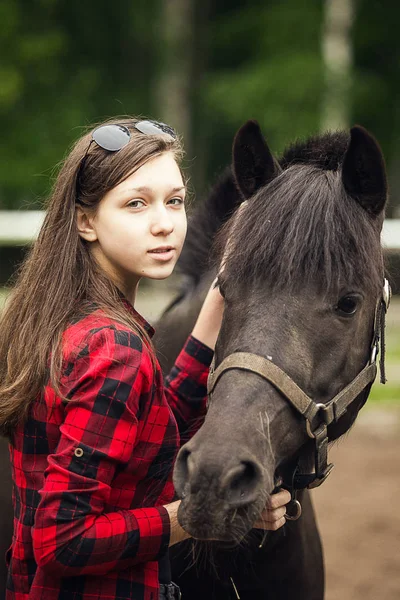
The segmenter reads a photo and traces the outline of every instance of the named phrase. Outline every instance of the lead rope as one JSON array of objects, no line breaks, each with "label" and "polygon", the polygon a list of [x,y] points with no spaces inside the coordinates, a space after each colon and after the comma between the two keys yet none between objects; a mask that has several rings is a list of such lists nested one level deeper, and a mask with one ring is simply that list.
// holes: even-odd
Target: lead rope
[{"label": "lead rope", "polygon": [[382,295],[379,318],[380,318],[379,328],[379,332],[381,344],[381,351],[379,363],[380,369],[380,382],[384,385],[387,381],[386,377],[385,364],[385,352],[386,348],[385,339],[385,319],[388,308],[390,304],[392,292],[391,291],[391,287],[387,279],[384,278],[383,294]]},{"label": "lead rope", "polygon": [[385,319],[387,308],[385,302],[381,302],[380,317],[380,334],[381,350],[379,363],[380,369],[380,381],[383,385],[387,382],[385,366],[385,352],[386,348],[385,337]]},{"label": "lead rope", "polygon": [[236,595],[236,598],[239,600],[240,600],[240,597],[236,586],[234,582],[232,577],[230,577],[231,582]]}]

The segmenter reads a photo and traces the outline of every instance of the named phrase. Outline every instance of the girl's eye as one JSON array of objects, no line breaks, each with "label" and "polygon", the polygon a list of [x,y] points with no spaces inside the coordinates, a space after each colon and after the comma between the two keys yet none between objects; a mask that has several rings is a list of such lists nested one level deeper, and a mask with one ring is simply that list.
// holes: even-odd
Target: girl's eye
[{"label": "girl's eye", "polygon": [[168,203],[176,206],[184,204],[184,199],[180,197],[176,197],[169,200]]},{"label": "girl's eye", "polygon": [[142,206],[144,206],[144,202],[141,200],[133,200],[128,203],[128,205],[129,207],[134,208],[139,208]]}]

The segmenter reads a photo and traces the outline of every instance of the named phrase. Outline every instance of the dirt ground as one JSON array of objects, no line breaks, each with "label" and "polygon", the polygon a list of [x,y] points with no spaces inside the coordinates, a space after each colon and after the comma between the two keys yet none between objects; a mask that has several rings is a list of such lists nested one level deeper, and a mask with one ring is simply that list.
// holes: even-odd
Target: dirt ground
[{"label": "dirt ground", "polygon": [[327,482],[313,492],[325,553],[327,587],[326,600],[400,600],[400,471],[399,467],[400,445],[400,409],[383,410],[366,406],[361,412],[352,431],[330,450],[330,459],[336,466]]}]

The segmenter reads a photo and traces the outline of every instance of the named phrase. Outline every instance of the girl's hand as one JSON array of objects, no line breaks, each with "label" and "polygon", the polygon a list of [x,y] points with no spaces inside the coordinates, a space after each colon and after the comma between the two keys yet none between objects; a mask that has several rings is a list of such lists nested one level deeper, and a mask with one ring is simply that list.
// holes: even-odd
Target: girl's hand
[{"label": "girl's hand", "polygon": [[182,501],[179,500],[163,506],[168,513],[170,520],[170,537],[169,546],[171,546],[182,541],[191,537],[179,524],[177,515],[179,506]]},{"label": "girl's hand", "polygon": [[276,531],[286,523],[285,512],[286,514],[286,506],[291,500],[291,495],[287,490],[283,490],[271,495],[266,507],[261,514],[259,518],[254,525],[253,528]]},{"label": "girl's hand", "polygon": [[[214,280],[209,290],[192,333],[195,337],[214,351],[222,320],[224,305],[224,300],[220,293],[219,288],[215,286],[217,280]],[[227,255],[231,248],[230,237],[226,244],[226,248],[219,269],[219,276],[223,271]],[[239,207],[234,217],[233,228],[237,219],[239,219],[242,212],[248,203],[245,200]]]},{"label": "girl's hand", "polygon": [[224,300],[220,293],[219,288],[215,286],[215,280],[209,289],[196,323],[192,332],[193,336],[213,350],[215,349],[215,345],[219,332],[222,320],[224,305]]}]

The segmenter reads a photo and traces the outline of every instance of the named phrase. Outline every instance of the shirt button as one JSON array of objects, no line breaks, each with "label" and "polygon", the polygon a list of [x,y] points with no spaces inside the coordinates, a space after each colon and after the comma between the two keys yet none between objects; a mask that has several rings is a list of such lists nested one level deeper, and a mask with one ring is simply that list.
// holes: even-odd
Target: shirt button
[{"label": "shirt button", "polygon": [[79,458],[83,456],[84,452],[83,453],[83,449],[78,447],[79,448],[76,448],[74,452],[75,456]]}]

